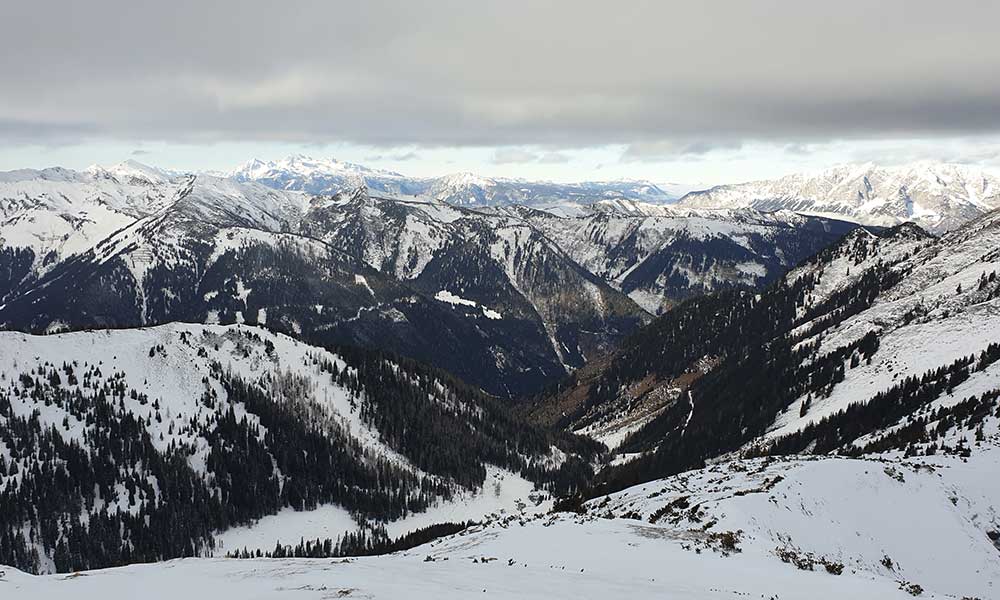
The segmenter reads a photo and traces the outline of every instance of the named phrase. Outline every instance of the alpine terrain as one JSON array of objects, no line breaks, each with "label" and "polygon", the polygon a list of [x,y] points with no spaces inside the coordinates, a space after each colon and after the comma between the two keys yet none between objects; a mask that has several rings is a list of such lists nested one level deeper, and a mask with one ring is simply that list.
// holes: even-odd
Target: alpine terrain
[{"label": "alpine terrain", "polygon": [[4,2],[0,29],[0,600],[1000,600],[1000,85],[999,2],[908,0],[814,2],[657,1],[130,2]]},{"label": "alpine terrain", "polygon": [[141,579],[152,598],[213,594],[363,597],[555,597],[603,594],[705,598],[991,598],[1000,586],[1000,518],[995,503],[1000,452],[1000,212],[988,212],[936,238],[912,222],[874,229],[784,210],[708,209],[603,199],[570,211],[514,205],[470,209],[423,197],[378,196],[363,187],[318,196],[208,175],[177,174],[129,164],[83,172],[55,170],[6,174],[3,323],[0,335],[0,565],[0,585],[18,597],[126,597]]},{"label": "alpine terrain", "polygon": [[558,216],[521,207],[475,211],[424,198],[380,198],[362,187],[319,197],[208,175],[173,174],[129,162],[79,173],[62,169],[11,172],[1,176],[0,324],[9,329],[39,332],[160,324],[174,321],[259,324],[317,343],[337,343],[387,350],[442,367],[492,394],[510,397],[535,391],[612,348],[621,337],[680,299],[707,291],[729,288],[756,289],[851,229],[851,224],[789,213],[766,215],[753,211],[677,211],[643,203],[598,202],[577,216]]},{"label": "alpine terrain", "polygon": [[899,166],[885,167],[871,163],[839,166],[814,174],[796,174],[772,180],[717,186],[707,190],[690,192],[679,200],[679,205],[700,208],[754,208],[765,211],[786,210],[844,218],[871,225],[891,225],[903,222],[915,222],[931,233],[945,232],[1000,206],[1000,178],[985,170],[963,165],[923,161]]}]

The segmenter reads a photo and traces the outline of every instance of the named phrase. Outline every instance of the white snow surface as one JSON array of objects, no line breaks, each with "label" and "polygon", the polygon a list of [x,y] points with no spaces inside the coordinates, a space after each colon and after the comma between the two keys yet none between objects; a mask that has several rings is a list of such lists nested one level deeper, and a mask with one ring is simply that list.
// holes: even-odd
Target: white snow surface
[{"label": "white snow surface", "polygon": [[483,316],[489,319],[493,320],[502,319],[502,314],[483,305],[481,306],[475,301],[463,298],[447,290],[439,290],[434,297],[438,301],[457,306],[468,306],[474,308],[478,306],[481,308]]},{"label": "white snow surface", "polygon": [[185,182],[185,177],[171,174],[131,161],[107,168],[96,167],[80,172],[60,168],[15,171],[0,173],[0,246],[30,248],[35,254],[34,273],[40,274],[58,262],[51,260],[43,264],[42,259],[50,252],[58,260],[85,251],[112,233],[169,205]]},{"label": "white snow surface", "polygon": [[[993,438],[965,461],[954,457],[845,459],[825,458],[737,461],[644,484],[588,502],[586,514],[499,514],[488,523],[411,550],[385,556],[343,559],[187,559],[66,575],[31,576],[6,567],[0,583],[6,598],[101,600],[132,598],[140,588],[143,598],[352,598],[688,598],[699,600],[742,598],[902,600],[914,597],[907,590],[919,585],[921,599],[995,598],[1000,587],[1000,559],[984,532],[997,525],[996,497],[1000,497],[1000,481],[994,475],[1000,468],[1000,452]],[[812,568],[804,570],[778,557],[784,551],[813,561]],[[735,548],[728,549],[713,534],[735,533]],[[843,567],[840,575],[828,572],[823,563]],[[664,510],[684,498],[685,509]]]},{"label": "white snow surface", "polygon": [[[489,465],[484,486],[477,490],[459,490],[452,499],[440,501],[423,512],[383,524],[390,537],[395,538],[428,526],[444,522],[456,523],[500,518],[512,514],[540,514],[552,507],[552,501],[546,493],[535,492],[533,483],[510,471]],[[246,549],[250,551],[259,550],[266,552],[274,549],[276,542],[292,546],[301,539],[311,540],[329,538],[335,540],[347,533],[357,530],[362,524],[355,521],[347,511],[336,505],[326,504],[313,510],[297,511],[290,508],[283,509],[277,514],[264,517],[252,525],[233,528],[216,535],[216,556],[223,556],[228,552]]]}]

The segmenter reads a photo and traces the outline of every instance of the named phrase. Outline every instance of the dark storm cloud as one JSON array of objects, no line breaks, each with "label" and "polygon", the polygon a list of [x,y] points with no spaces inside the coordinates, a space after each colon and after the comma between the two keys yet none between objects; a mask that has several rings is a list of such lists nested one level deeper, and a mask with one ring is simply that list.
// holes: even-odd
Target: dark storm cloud
[{"label": "dark storm cloud", "polygon": [[0,21],[0,141],[63,140],[91,136],[195,142],[246,140],[316,143],[347,141],[375,145],[538,145],[552,148],[615,143],[631,144],[635,156],[667,139],[681,153],[737,145],[750,138],[801,144],[830,138],[923,135],[963,135],[1000,131],[1000,46],[994,38],[1000,3],[989,1],[896,1],[616,2],[598,1],[412,2],[94,2],[8,2]]}]

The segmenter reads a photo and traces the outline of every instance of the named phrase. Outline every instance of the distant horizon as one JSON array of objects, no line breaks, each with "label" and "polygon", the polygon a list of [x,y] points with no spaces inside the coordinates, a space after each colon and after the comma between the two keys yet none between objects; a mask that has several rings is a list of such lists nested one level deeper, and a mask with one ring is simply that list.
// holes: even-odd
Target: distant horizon
[{"label": "distant horizon", "polygon": [[415,179],[435,179],[469,173],[484,178],[502,180],[519,180],[527,182],[565,184],[626,182],[645,182],[660,186],[674,186],[687,188],[692,191],[721,185],[747,183],[755,181],[772,180],[794,175],[815,175],[838,167],[872,165],[882,168],[896,168],[922,164],[934,164],[949,165],[978,169],[993,175],[1000,176],[1000,168],[994,165],[944,160],[922,157],[900,162],[881,162],[871,158],[834,162],[781,172],[772,175],[748,178],[705,180],[695,180],[691,178],[663,178],[651,173],[644,176],[640,173],[633,176],[604,177],[601,169],[590,172],[593,177],[569,178],[545,177],[543,172],[536,177],[519,175],[515,169],[497,175],[487,168],[482,171],[471,169],[442,170],[429,173],[423,169],[419,174],[408,170],[409,162],[388,163],[384,160],[365,162],[363,157],[359,160],[351,160],[335,155],[312,153],[307,149],[276,155],[254,155],[229,163],[221,168],[180,168],[172,164],[165,164],[154,159],[153,153],[128,153],[115,160],[88,161],[82,158],[61,163],[10,164],[0,163],[0,173],[24,169],[37,170],[59,167],[81,172],[94,166],[109,167],[130,161],[153,168],[171,172],[216,175],[225,176],[254,159],[266,163],[277,163],[296,157],[319,161],[334,161],[345,164],[350,164],[380,172],[394,173],[400,176]]}]

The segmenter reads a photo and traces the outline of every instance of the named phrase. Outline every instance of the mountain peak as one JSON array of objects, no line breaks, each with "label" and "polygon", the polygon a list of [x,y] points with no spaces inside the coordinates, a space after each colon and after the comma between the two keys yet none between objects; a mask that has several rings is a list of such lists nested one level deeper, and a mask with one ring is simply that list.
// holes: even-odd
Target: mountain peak
[{"label": "mountain peak", "polygon": [[87,168],[84,172],[96,178],[113,178],[120,183],[154,185],[168,184],[178,173],[147,165],[133,159],[128,159],[110,166],[94,165]]}]

